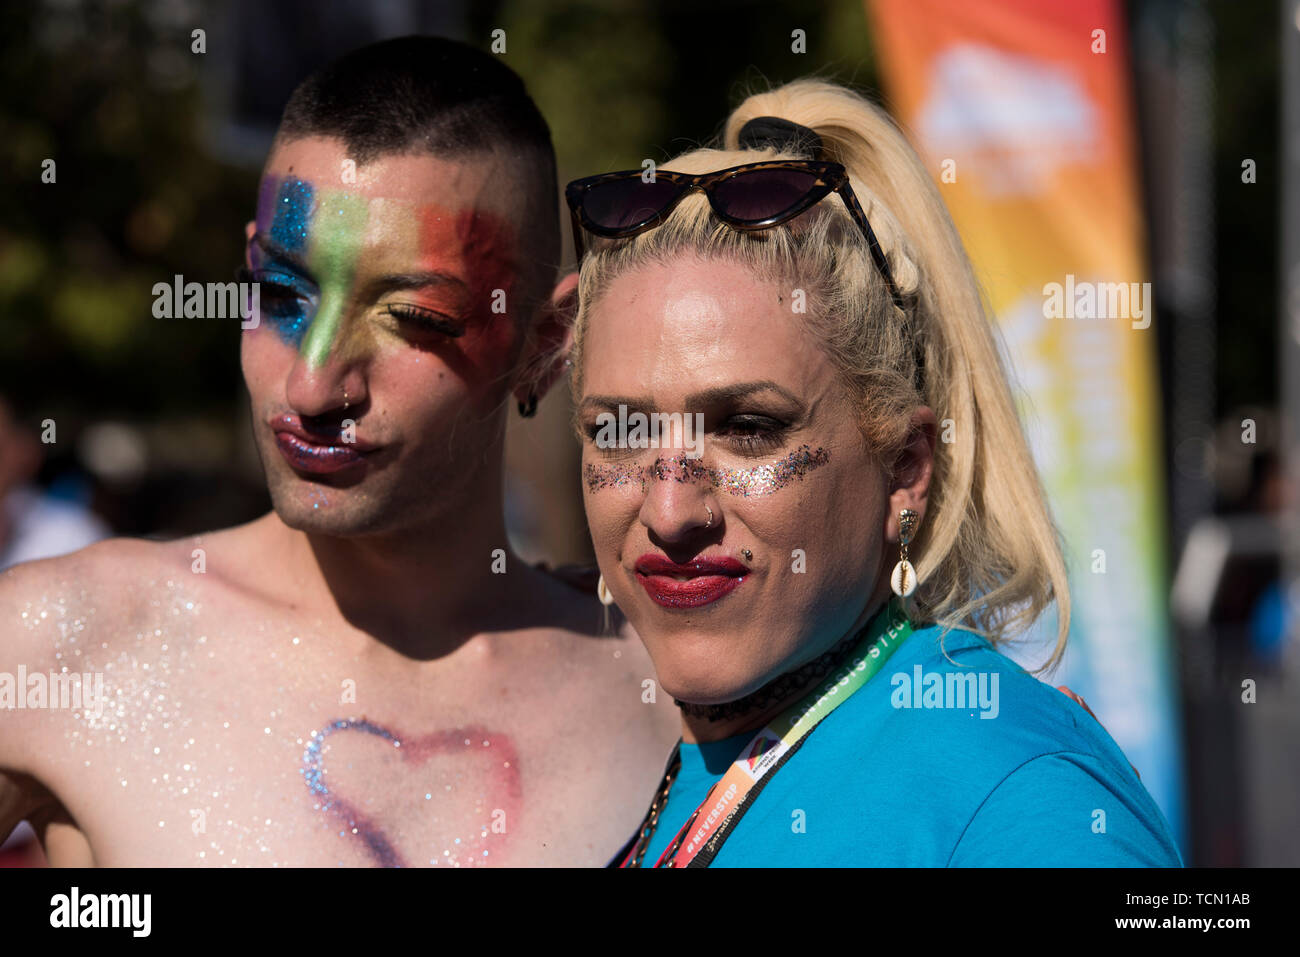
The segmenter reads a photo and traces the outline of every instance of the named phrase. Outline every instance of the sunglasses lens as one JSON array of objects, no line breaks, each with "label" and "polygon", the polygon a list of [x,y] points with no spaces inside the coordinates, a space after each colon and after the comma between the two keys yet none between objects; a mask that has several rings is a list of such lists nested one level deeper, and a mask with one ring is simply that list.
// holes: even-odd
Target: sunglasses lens
[{"label": "sunglasses lens", "polygon": [[714,202],[719,211],[739,221],[758,222],[779,217],[804,201],[816,186],[818,178],[814,173],[800,170],[778,169],[766,169],[739,174],[715,185],[713,189]]},{"label": "sunglasses lens", "polygon": [[619,231],[639,226],[663,211],[680,193],[682,186],[660,179],[647,183],[635,177],[597,184],[587,191],[583,200],[583,208],[590,223],[597,230]]}]

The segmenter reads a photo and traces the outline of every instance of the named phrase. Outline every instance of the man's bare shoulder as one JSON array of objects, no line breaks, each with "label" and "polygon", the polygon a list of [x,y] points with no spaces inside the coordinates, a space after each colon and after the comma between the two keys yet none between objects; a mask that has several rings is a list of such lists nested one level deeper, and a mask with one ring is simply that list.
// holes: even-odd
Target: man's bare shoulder
[{"label": "man's bare shoulder", "polygon": [[207,578],[207,553],[214,549],[228,554],[246,540],[255,534],[254,524],[170,541],[118,538],[104,540],[67,555],[25,563],[0,572],[0,672],[13,673],[19,664],[29,672],[72,668],[83,653],[89,653],[92,641],[97,652],[110,652],[123,636],[134,636],[139,625],[158,618],[170,592],[179,595],[201,575]]},{"label": "man's bare shoulder", "polygon": [[38,634],[44,625],[93,613],[102,622],[128,623],[150,602],[158,584],[208,572],[208,552],[215,550],[226,554],[243,549],[251,552],[259,535],[259,522],[169,541],[122,538],[108,539],[63,556],[25,563],[0,572],[0,647],[15,647],[24,644],[23,634]]},{"label": "man's bare shoulder", "polygon": [[66,635],[73,622],[83,621],[89,613],[107,619],[128,617],[140,596],[135,588],[128,587],[145,562],[156,564],[165,557],[168,545],[127,538],[106,540],[67,555],[20,564],[0,573],[0,654],[7,660],[22,659],[30,664],[42,662],[53,650],[48,639],[52,633]]},{"label": "man's bare shoulder", "polygon": [[[240,585],[237,581],[223,581],[223,568],[244,569],[247,563],[226,560],[210,573],[209,555],[257,554],[258,521],[244,526],[168,541],[119,538],[106,540],[67,555],[17,565],[0,574],[0,681],[9,680],[18,694],[18,675],[38,684],[48,675],[51,688],[57,675],[152,672],[168,652],[185,653],[184,645],[201,639],[202,631],[192,627],[201,603]],[[25,770],[35,774],[48,770],[54,745],[77,720],[72,710],[43,706],[0,711],[5,733],[0,735],[0,768]]]}]

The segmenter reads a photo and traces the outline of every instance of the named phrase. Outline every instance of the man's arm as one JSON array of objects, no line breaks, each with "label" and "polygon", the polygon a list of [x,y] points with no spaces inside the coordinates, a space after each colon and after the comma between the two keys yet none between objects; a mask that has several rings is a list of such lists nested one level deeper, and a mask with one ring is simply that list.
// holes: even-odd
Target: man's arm
[{"label": "man's arm", "polygon": [[[14,696],[0,701],[0,841],[9,835],[21,820],[29,820],[40,839],[51,864],[74,866],[93,865],[89,844],[50,783],[69,712],[48,707],[17,707],[19,697],[25,697],[29,690],[19,682],[20,675],[60,673],[63,669],[56,655],[62,628],[84,613],[85,595],[91,590],[98,553],[112,550],[112,545],[100,545],[68,556],[22,564],[0,573],[0,679]],[[110,609],[98,609],[102,616]]]}]

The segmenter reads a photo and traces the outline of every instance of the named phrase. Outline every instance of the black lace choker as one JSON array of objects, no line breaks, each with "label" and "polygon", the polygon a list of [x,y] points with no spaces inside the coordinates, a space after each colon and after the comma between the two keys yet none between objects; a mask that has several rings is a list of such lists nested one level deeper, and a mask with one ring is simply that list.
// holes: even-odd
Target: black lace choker
[{"label": "black lace choker", "polygon": [[755,691],[733,701],[710,705],[696,704],[673,699],[683,714],[716,722],[765,710],[789,697],[801,689],[834,670],[853,650],[866,632],[869,625],[847,637],[821,656],[794,670],[781,675]]}]

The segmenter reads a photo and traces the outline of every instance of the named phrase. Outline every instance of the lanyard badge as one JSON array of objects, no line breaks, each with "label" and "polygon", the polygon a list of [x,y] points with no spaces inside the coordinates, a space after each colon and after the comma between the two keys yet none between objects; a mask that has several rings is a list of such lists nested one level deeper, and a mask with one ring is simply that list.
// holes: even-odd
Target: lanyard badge
[{"label": "lanyard badge", "polygon": [[[899,600],[893,598],[884,613],[875,618],[847,660],[811,692],[765,727],[758,731],[670,843],[654,866],[661,867],[707,866],[763,788],[825,718],[876,675],[894,651],[913,631]],[[680,741],[665,773],[659,796],[627,852],[619,855],[620,867],[635,866],[641,844],[648,843],[680,763]]]}]

